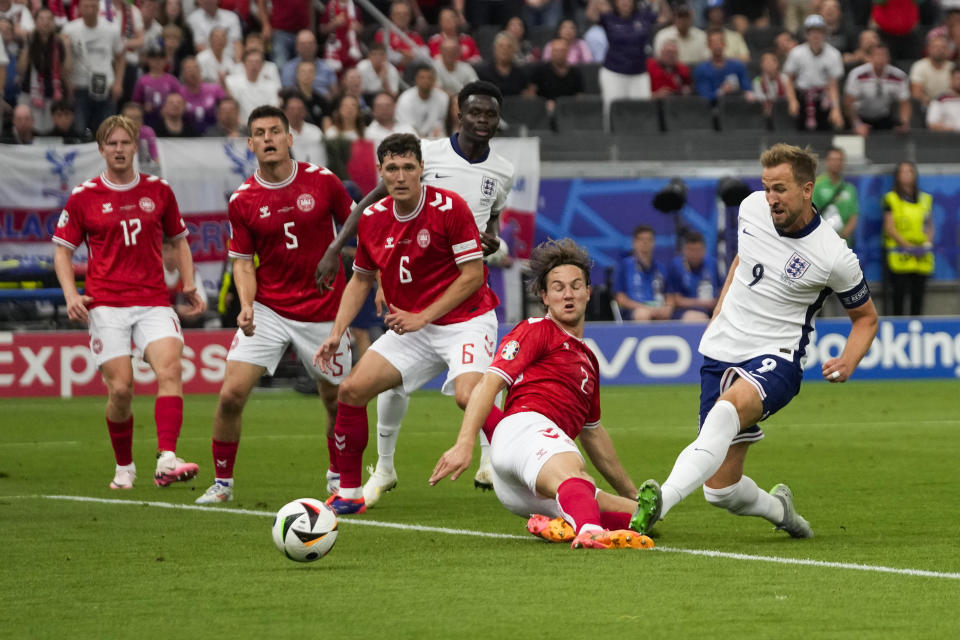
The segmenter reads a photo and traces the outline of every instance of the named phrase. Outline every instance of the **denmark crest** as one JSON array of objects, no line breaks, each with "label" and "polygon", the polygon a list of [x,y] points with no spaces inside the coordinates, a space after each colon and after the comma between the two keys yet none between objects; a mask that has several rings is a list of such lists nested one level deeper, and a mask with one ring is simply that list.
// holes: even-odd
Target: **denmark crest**
[{"label": "denmark crest", "polygon": [[494,178],[487,176],[483,176],[481,184],[481,194],[486,197],[491,197],[494,195],[496,186],[496,181]]},{"label": "denmark crest", "polygon": [[140,198],[138,203],[140,209],[146,213],[151,213],[155,210],[156,206],[152,199],[145,196]]},{"label": "denmark crest", "polygon": [[103,350],[103,344],[100,338],[94,338],[91,344],[91,350],[96,354],[100,354]]},{"label": "denmark crest", "polygon": [[312,210],[315,206],[315,200],[313,196],[309,193],[305,193],[298,196],[296,204],[299,209],[304,212],[308,212]]},{"label": "denmark crest", "polygon": [[429,246],[430,242],[430,232],[426,229],[421,229],[417,235],[417,242],[420,247],[425,249]]},{"label": "denmark crest", "polygon": [[785,264],[784,270],[787,276],[793,279],[797,279],[801,278],[810,266],[810,262],[795,251]]},{"label": "denmark crest", "polygon": [[508,360],[512,360],[516,357],[518,353],[520,348],[520,344],[515,340],[511,340],[503,346],[500,354],[503,359]]}]

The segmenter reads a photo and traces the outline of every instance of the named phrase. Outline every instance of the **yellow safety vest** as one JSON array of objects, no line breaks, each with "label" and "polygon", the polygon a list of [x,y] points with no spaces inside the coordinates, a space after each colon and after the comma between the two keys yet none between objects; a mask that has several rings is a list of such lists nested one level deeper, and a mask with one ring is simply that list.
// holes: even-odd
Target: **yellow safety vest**
[{"label": "yellow safety vest", "polygon": [[[884,197],[885,208],[890,210],[896,230],[906,241],[920,245],[926,242],[925,222],[932,213],[932,198],[928,193],[919,192],[917,202],[903,201],[895,191],[890,191]],[[932,273],[934,268],[934,257],[932,249],[926,252],[920,252],[921,246],[915,246],[916,252],[908,252],[899,247],[894,239],[884,234],[884,241],[889,269],[894,273],[914,273],[928,275]]]}]

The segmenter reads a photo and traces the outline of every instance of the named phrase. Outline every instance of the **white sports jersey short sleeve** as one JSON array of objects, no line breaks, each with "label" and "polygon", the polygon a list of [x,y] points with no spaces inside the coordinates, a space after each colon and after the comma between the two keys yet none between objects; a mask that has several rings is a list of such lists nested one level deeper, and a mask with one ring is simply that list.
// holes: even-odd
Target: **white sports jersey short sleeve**
[{"label": "white sports jersey short sleeve", "polygon": [[506,205],[507,197],[513,185],[515,168],[512,163],[492,149],[484,160],[474,163],[468,162],[458,151],[454,137],[441,139],[420,141],[424,165],[422,183],[454,191],[464,198],[471,210],[480,231],[485,231],[487,223],[491,217],[497,217]]},{"label": "white sports jersey short sleeve", "polygon": [[760,191],[750,195],[741,203],[739,211],[738,250],[739,263],[718,315],[705,331],[699,349],[703,355],[725,362],[740,362],[769,353],[790,360],[798,353],[802,357],[813,327],[813,319],[828,294],[836,292],[846,309],[858,307],[869,300],[869,291],[857,258],[846,244],[828,224],[824,224],[816,211],[812,222],[800,232],[782,235],[775,230],[764,192]]}]

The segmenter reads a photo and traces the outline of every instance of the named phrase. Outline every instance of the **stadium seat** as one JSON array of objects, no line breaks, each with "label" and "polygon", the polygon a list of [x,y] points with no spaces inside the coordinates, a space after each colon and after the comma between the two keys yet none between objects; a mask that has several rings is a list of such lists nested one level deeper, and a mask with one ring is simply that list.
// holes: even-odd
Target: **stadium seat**
[{"label": "stadium seat", "polygon": [[743,95],[722,96],[718,101],[718,111],[720,131],[756,130],[761,131],[767,129],[767,119],[763,112],[763,102],[747,100]]},{"label": "stadium seat", "polygon": [[540,139],[540,155],[541,161],[564,162],[601,162],[612,161],[611,150],[613,146],[612,137],[600,131],[569,132],[562,134],[557,134],[551,131],[531,131],[530,136],[538,135]]},{"label": "stadium seat", "polygon": [[690,96],[670,96],[665,98],[662,103],[663,116],[665,130],[669,132],[691,130],[714,130],[714,119],[712,107],[707,99],[700,96],[688,95]]},{"label": "stadium seat", "polygon": [[505,96],[501,111],[502,119],[507,126],[507,135],[519,133],[521,128],[532,129],[544,129],[549,128],[550,124],[548,115],[546,111],[546,100],[538,96]]},{"label": "stadium seat", "polygon": [[754,26],[750,26],[744,35],[744,39],[749,51],[752,60],[759,60],[760,56],[763,52],[773,50],[775,43],[775,39],[781,29],[777,27],[769,26],[762,27]]},{"label": "stadium seat", "polygon": [[599,95],[577,95],[579,96],[561,97],[556,100],[556,105],[554,114],[557,131],[563,133],[578,131],[602,131],[604,127],[603,100]]},{"label": "stadium seat", "polygon": [[911,130],[921,130],[926,129],[926,110],[922,102],[915,98],[911,98],[911,111],[910,126]]},{"label": "stadium seat", "polygon": [[772,129],[776,131],[797,131],[796,118],[789,113],[787,98],[781,98],[774,101],[772,110],[771,121]]},{"label": "stadium seat", "polygon": [[872,132],[865,137],[865,155],[873,164],[894,164],[906,160],[914,160],[913,141],[909,136],[886,131]]},{"label": "stadium seat", "polygon": [[611,131],[620,134],[658,133],[662,130],[661,123],[660,100],[616,100],[611,103],[610,110]]},{"label": "stadium seat", "polygon": [[917,163],[955,163],[960,156],[960,133],[944,132],[928,130],[918,130],[910,133],[915,147],[915,158]]},{"label": "stadium seat", "polygon": [[833,144],[834,133],[830,132],[815,132],[799,131],[795,130],[789,131],[775,131],[767,136],[767,147],[777,143],[785,143],[801,147],[802,148],[809,147],[817,154],[819,158],[824,158],[827,151]]},{"label": "stadium seat", "polygon": [[587,63],[576,65],[583,77],[584,92],[588,94],[600,95],[599,76],[600,63]]}]

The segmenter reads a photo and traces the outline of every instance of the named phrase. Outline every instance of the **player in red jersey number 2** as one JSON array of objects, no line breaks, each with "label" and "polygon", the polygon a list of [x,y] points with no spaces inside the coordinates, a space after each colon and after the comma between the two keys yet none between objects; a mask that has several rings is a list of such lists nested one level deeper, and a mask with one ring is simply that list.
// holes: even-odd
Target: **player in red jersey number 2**
[{"label": "player in red jersey number 2", "polygon": [[[482,427],[490,441],[494,491],[504,507],[518,515],[530,517],[527,530],[552,542],[571,541],[573,548],[653,548],[653,541],[627,528],[635,509],[636,487],[620,462],[608,434],[600,423],[599,366],[595,355],[582,341],[586,306],[590,296],[590,261],[586,251],[569,239],[542,243],[532,253],[529,266],[535,275],[531,288],[547,310],[547,316],[524,320],[502,339],[500,350],[469,400],[456,444],[441,456],[429,481],[432,486],[449,474],[455,481],[471,463],[474,440]],[[620,495],[598,491],[573,440],[578,436],[589,459]],[[489,415],[498,392],[509,386],[502,421],[490,425]]]},{"label": "player in red jersey number 2", "polygon": [[[181,354],[184,340],[177,316],[170,306],[164,276],[161,248],[164,236],[173,240],[186,296],[194,313],[202,312],[207,304],[197,293],[187,231],[173,193],[166,182],[157,177],[136,172],[133,167],[139,133],[135,124],[124,116],[110,116],[97,129],[98,148],[107,163],[104,173],[77,186],[61,213],[53,239],[57,245],[54,258],[56,274],[63,290],[69,319],[89,324],[90,346],[108,391],[106,418],[116,461],[115,475],[109,486],[114,489],[132,489],[136,474],[132,453],[133,420],[131,406],[133,391],[131,339],[157,376],[158,388],[155,410],[158,445],[155,485],[161,486],[195,477],[199,467],[175,456],[183,415]],[[88,245],[88,265],[85,295],[80,295],[76,287],[71,257],[83,241]]]},{"label": "player in red jersey number 2", "polygon": [[420,184],[423,162],[418,138],[407,133],[388,136],[379,147],[380,175],[390,195],[365,209],[358,224],[358,245],[354,266],[355,274],[346,287],[331,334],[314,355],[322,368],[328,368],[341,338],[373,286],[378,271],[390,311],[384,318],[390,330],[373,344],[340,387],[335,432],[336,461],[340,476],[340,489],[326,502],[338,513],[358,513],[366,510],[361,484],[361,462],[369,436],[366,405],[381,392],[400,386],[409,394],[446,369],[448,373],[441,392],[454,396],[461,407],[467,405],[469,373],[482,371],[476,351],[483,349],[492,354],[495,347],[497,326],[494,310],[499,301],[484,281],[480,235],[469,207],[457,193]]}]

